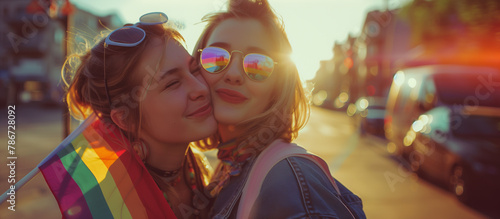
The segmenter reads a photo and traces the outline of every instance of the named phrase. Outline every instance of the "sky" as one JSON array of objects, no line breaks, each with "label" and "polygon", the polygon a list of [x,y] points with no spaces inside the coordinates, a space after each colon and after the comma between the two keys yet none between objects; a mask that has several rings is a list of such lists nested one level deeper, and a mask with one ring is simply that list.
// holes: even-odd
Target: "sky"
[{"label": "sky", "polygon": [[[359,35],[367,12],[376,9],[385,9],[386,5],[390,8],[397,8],[408,0],[269,0],[270,4],[283,19],[288,36],[293,49],[292,57],[296,62],[302,81],[312,79],[319,67],[319,61],[333,58],[332,49],[335,41],[344,42],[349,34]],[[169,19],[183,23],[185,27],[180,32],[186,40],[187,50],[191,53],[194,46],[205,25],[200,22],[202,17],[208,13],[225,10],[227,0],[96,0],[69,0],[76,6],[100,15],[104,15],[116,12],[125,23],[136,23],[141,15],[149,12],[160,11],[166,13]]]}]

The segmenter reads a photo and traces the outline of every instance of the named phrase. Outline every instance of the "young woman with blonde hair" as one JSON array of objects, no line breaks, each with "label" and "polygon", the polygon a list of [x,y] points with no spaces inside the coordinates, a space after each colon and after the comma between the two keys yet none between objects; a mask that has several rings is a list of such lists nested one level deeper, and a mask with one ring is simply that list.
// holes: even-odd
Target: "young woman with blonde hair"
[{"label": "young woman with blonde hair", "polygon": [[227,11],[211,14],[205,17],[207,25],[198,42],[193,54],[202,68],[202,73],[210,88],[214,109],[214,116],[218,123],[218,132],[205,144],[218,148],[218,157],[221,161],[210,187],[212,196],[217,196],[210,218],[365,218],[360,199],[332,177],[325,162],[318,157],[308,153],[302,148],[292,143],[307,121],[309,113],[309,105],[295,65],[290,58],[292,50],[282,24],[266,0],[231,0]]}]

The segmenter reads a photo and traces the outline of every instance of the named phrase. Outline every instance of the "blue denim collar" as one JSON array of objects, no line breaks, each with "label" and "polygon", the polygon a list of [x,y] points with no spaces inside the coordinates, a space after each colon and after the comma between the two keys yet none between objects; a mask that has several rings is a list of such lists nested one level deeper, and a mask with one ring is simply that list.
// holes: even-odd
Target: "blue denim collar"
[{"label": "blue denim collar", "polygon": [[210,213],[210,218],[218,219],[222,219],[229,218],[234,208],[239,201],[241,196],[242,190],[246,182],[251,168],[256,158],[252,158],[245,163],[242,167],[241,173],[239,175],[230,177],[231,182],[227,186],[222,189],[216,199],[212,209]]}]

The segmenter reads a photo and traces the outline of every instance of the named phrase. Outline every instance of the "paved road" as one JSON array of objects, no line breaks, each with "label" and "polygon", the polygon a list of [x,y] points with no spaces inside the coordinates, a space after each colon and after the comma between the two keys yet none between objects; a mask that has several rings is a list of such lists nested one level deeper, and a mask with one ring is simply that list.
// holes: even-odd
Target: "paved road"
[{"label": "paved road", "polygon": [[[385,141],[372,137],[360,137],[351,125],[349,118],[342,113],[313,107],[310,121],[300,135],[296,142],[324,158],[328,163],[334,176],[363,199],[364,209],[369,218],[379,219],[385,218],[403,219],[437,218],[442,219],[451,218],[486,218],[484,215],[460,203],[449,193],[427,182],[408,172],[385,151]],[[17,106],[16,113],[16,150],[18,158],[16,162],[16,175],[17,181],[36,166],[62,139],[61,114],[60,109],[46,108],[35,105]],[[16,194],[16,213],[8,210],[9,203],[0,204],[0,218],[60,218],[57,204],[45,183],[40,173]],[[0,142],[7,142],[6,109],[0,109]],[[0,169],[0,191],[6,191],[8,187],[8,167],[3,165]],[[0,163],[7,163],[7,149],[5,145],[0,150]],[[210,160],[215,161],[214,152],[208,154]],[[73,128],[78,124],[73,121]]]},{"label": "paved road", "polygon": [[486,218],[483,214],[479,213],[456,200],[452,194],[425,181],[420,179],[414,174],[410,173],[398,162],[387,153],[385,140],[374,137],[360,137],[352,125],[350,118],[343,113],[331,111],[319,108],[313,108],[310,121],[296,141],[301,144],[309,150],[322,156],[329,163],[333,176],[362,198],[365,212],[368,218],[375,219],[410,219],[437,218],[441,219],[472,218]]}]

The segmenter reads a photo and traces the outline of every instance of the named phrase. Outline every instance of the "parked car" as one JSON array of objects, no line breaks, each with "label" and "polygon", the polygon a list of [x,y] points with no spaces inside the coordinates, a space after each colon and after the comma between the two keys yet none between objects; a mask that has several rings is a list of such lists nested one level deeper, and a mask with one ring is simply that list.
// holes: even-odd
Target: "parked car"
[{"label": "parked car", "polygon": [[[419,174],[449,187],[459,200],[468,203],[475,203],[483,201],[490,202],[497,202],[497,198],[500,194],[500,107],[488,107],[478,106],[474,107],[460,106],[452,107],[442,106],[433,109],[422,115],[412,125],[412,136],[408,136],[414,149],[410,157],[413,169],[418,170]],[[497,90],[495,99],[500,106],[500,91]]]},{"label": "parked car", "polygon": [[350,104],[347,110],[347,114],[353,117],[354,123],[357,128],[362,135],[367,133],[381,137],[385,137],[384,134],[384,122],[386,102],[387,98],[385,97],[380,97],[373,96],[369,97],[362,97],[357,100],[355,104]]},{"label": "parked car", "polygon": [[481,106],[489,106],[493,107],[500,104],[500,86],[499,84],[500,70],[495,68],[476,66],[452,65],[431,65],[427,66],[413,67],[400,70],[394,76],[392,84],[388,95],[384,125],[385,135],[389,142],[388,147],[389,152],[396,154],[408,159],[410,154],[413,150],[411,142],[411,127],[414,121],[418,119],[420,115],[436,107],[444,106],[449,108],[459,105],[470,105],[470,107]]}]

